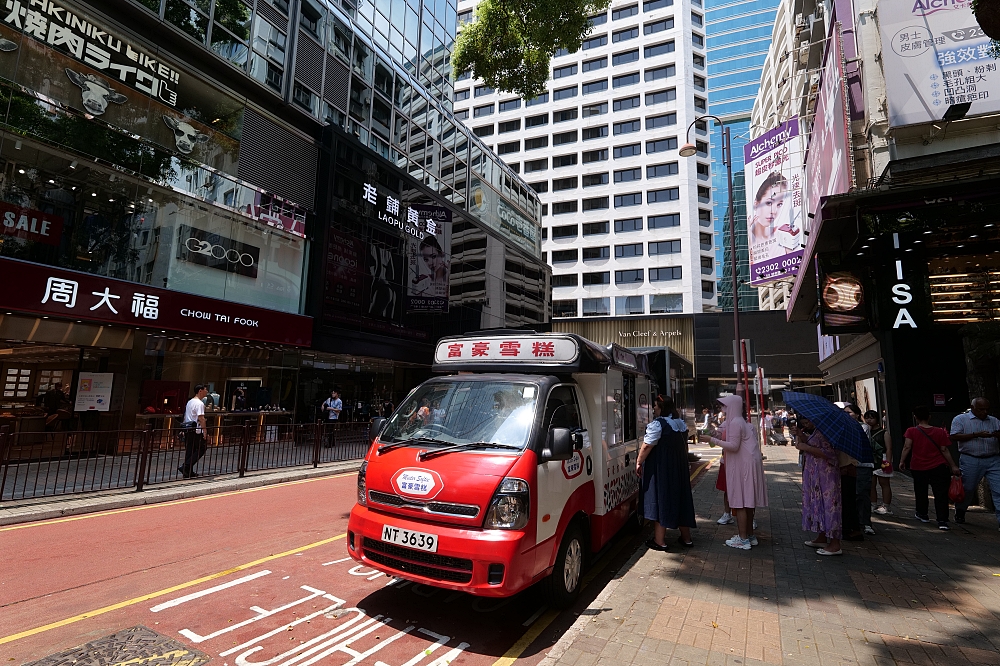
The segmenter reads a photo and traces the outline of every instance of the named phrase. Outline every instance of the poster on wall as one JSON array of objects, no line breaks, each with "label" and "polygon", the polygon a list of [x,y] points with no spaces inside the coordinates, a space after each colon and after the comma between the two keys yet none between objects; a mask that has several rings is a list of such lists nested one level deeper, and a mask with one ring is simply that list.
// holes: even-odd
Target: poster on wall
[{"label": "poster on wall", "polygon": [[482,180],[474,176],[471,180],[471,192],[468,210],[489,227],[500,232],[508,239],[536,257],[540,257],[540,233],[538,225],[502,200],[500,196]]},{"label": "poster on wall", "polygon": [[363,314],[371,318],[396,322],[401,318],[403,307],[403,283],[405,276],[403,257],[387,247],[370,244],[366,253],[366,290]]},{"label": "poster on wall", "polygon": [[110,410],[114,373],[101,373],[79,372],[77,385],[74,411],[93,411],[106,412]]},{"label": "poster on wall", "polygon": [[419,218],[419,225],[424,235],[421,239],[407,238],[406,247],[407,275],[407,312],[434,312],[443,313],[448,311],[449,299],[450,263],[450,236],[452,221],[451,211],[444,207],[424,205],[411,205],[410,208],[416,210]]},{"label": "poster on wall", "polygon": [[796,275],[802,258],[802,192],[803,168],[798,116],[794,117],[744,146],[749,248],[751,271],[750,285],[757,286]]},{"label": "poster on wall", "polygon": [[863,414],[869,411],[879,412],[876,391],[876,381],[874,377],[870,377],[865,379],[855,381],[856,404]]},{"label": "poster on wall", "polygon": [[843,87],[843,74],[840,24],[835,24],[827,43],[820,89],[805,162],[805,214],[817,216],[822,197],[844,193],[850,189],[852,179],[846,106]]},{"label": "poster on wall", "polygon": [[879,3],[878,10],[890,127],[941,121],[949,107],[958,104],[971,104],[966,116],[980,115],[1000,111],[1000,74],[997,60],[989,54],[990,40],[978,25],[969,0],[946,2],[931,0],[884,0]]},{"label": "poster on wall", "polygon": [[361,314],[364,258],[362,241],[344,233],[331,229],[329,233],[326,260],[326,278],[324,288],[324,313],[353,314]]}]

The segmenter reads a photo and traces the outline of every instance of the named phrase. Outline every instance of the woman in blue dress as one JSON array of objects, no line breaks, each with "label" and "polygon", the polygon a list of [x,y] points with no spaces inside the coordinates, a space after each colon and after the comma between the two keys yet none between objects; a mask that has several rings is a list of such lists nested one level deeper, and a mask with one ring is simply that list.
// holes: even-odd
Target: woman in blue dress
[{"label": "woman in blue dress", "polygon": [[696,527],[695,514],[689,474],[686,424],[678,417],[672,397],[657,396],[654,403],[654,420],[649,423],[637,459],[637,473],[642,479],[642,499],[645,517],[655,521],[654,536],[646,544],[650,549],[663,551],[668,549],[665,543],[666,529],[680,529],[679,544],[685,547],[693,546],[690,529]]}]

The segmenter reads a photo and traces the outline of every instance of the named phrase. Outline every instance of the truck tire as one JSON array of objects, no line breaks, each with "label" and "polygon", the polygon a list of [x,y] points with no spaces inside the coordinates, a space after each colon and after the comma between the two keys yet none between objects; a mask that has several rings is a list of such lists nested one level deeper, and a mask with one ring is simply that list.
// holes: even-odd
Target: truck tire
[{"label": "truck tire", "polygon": [[576,599],[580,590],[585,560],[585,548],[583,533],[578,524],[574,523],[567,530],[560,545],[552,573],[543,583],[543,593],[550,606],[557,608],[568,608]]}]

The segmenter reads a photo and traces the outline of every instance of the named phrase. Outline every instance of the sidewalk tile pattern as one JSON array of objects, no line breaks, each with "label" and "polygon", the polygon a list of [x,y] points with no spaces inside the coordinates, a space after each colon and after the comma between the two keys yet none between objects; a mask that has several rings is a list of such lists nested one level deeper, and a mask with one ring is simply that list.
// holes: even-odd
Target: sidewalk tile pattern
[{"label": "sidewalk tile pattern", "polygon": [[[862,542],[844,542],[844,557],[822,557],[802,544],[810,535],[801,531],[801,477],[795,448],[765,447],[770,508],[758,512],[760,546],[748,552],[725,547],[723,543],[735,530],[733,526],[718,526],[714,520],[722,513],[722,496],[714,488],[714,469],[694,488],[699,525],[693,550],[648,551],[621,575],[611,595],[592,604],[543,664],[639,666],[656,664],[730,666],[872,666],[1000,664],[1000,539],[992,514],[969,512],[967,525],[954,525],[951,532],[895,516],[873,516],[877,535]],[[896,476],[892,484],[899,516],[912,515],[912,489],[908,477]]]}]

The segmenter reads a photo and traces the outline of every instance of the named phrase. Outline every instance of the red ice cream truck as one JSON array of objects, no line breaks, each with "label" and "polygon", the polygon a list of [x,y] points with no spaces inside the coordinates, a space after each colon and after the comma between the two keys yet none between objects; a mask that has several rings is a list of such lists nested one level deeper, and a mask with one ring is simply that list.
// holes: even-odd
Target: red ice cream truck
[{"label": "red ice cream truck", "polygon": [[348,524],[348,550],[354,559],[391,576],[482,596],[505,597],[543,580],[550,602],[564,607],[575,599],[588,555],[601,549],[636,511],[640,494],[634,459],[652,411],[653,387],[645,356],[617,346],[603,347],[576,335],[523,332],[490,332],[441,339],[435,350],[434,371],[441,374],[414,389],[390,418],[373,422],[374,441],[358,474],[357,501]]}]

